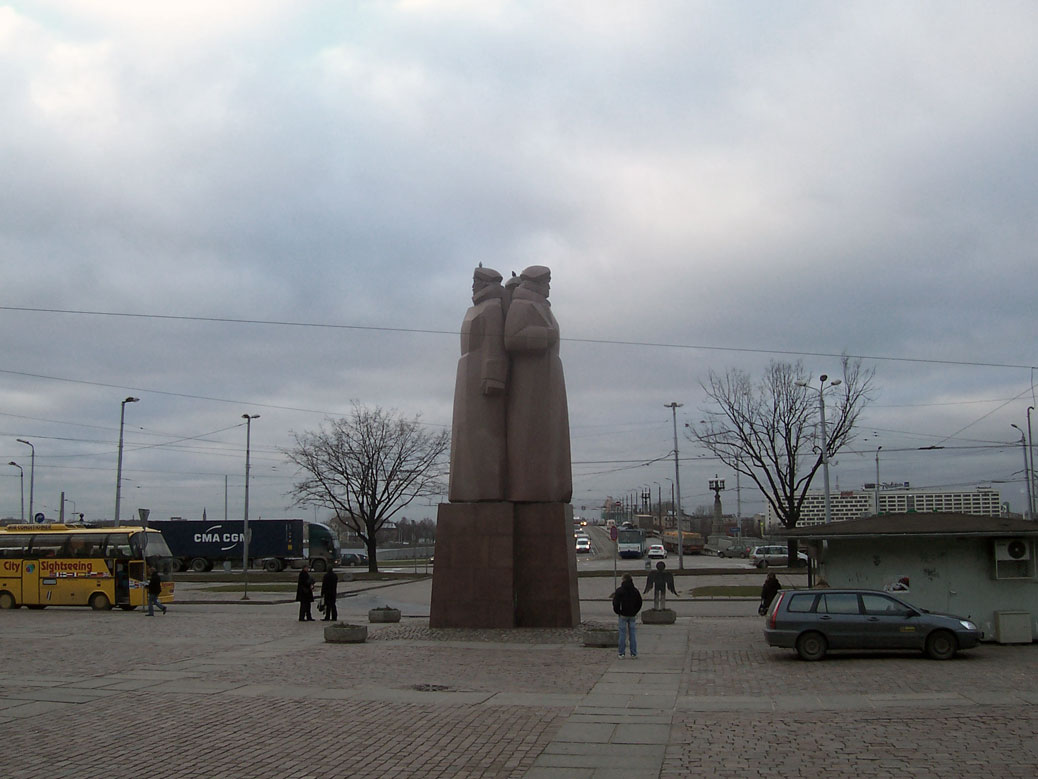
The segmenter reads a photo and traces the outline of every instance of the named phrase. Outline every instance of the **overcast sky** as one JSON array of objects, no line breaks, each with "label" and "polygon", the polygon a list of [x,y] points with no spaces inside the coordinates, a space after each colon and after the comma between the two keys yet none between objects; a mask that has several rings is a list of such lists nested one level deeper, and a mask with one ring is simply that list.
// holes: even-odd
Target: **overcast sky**
[{"label": "overcast sky", "polygon": [[[479,261],[508,275],[535,263],[549,266],[569,396],[576,508],[649,488],[668,497],[674,475],[671,401],[680,402],[678,429],[703,417],[707,372],[739,368],[759,377],[769,360],[802,360],[809,373],[837,375],[840,353],[862,356],[878,388],[855,443],[832,464],[833,488],[854,489],[874,479],[879,445],[881,480],[949,488],[996,487],[1017,512],[1025,508],[1021,436],[1034,395],[1038,225],[1038,6],[1031,2],[506,2],[467,0],[331,3],[234,0],[158,4],[111,0],[40,0],[0,4],[0,264],[0,320],[6,351],[0,369],[0,459],[22,465],[28,513],[31,443],[35,446],[35,508],[57,518],[62,502],[91,519],[113,516],[120,401],[139,396],[126,410],[122,514],[222,518],[242,515],[246,432],[241,414],[253,414],[250,517],[311,516],[314,510],[291,506],[292,469],[278,451],[358,401],[449,427],[461,322]],[[716,473],[726,480],[725,511],[736,509],[735,477],[679,435],[684,509],[713,503],[706,482]],[[6,465],[0,484],[0,516],[20,516],[19,470]],[[762,511],[764,501],[743,481],[742,513]],[[432,504],[407,508],[403,517],[435,517]]]}]

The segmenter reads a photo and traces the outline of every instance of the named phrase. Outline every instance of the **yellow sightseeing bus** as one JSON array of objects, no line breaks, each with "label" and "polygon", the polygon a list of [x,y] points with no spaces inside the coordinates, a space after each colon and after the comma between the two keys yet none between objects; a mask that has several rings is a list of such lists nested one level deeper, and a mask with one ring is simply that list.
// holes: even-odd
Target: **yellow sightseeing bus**
[{"label": "yellow sightseeing bus", "polygon": [[39,609],[49,606],[89,606],[96,610],[109,610],[115,605],[127,611],[147,604],[148,567],[158,570],[163,583],[159,602],[172,602],[174,585],[171,579],[171,553],[160,532],[139,527],[91,527],[62,524],[20,524],[0,527],[0,608],[9,609],[23,606]]}]

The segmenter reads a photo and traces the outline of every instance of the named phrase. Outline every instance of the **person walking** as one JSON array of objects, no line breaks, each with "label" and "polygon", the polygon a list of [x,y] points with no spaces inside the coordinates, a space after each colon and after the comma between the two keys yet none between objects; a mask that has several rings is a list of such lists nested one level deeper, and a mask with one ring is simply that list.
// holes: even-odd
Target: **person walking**
[{"label": "person walking", "polygon": [[167,611],[167,607],[159,602],[162,586],[161,579],[157,570],[153,566],[150,570],[150,575],[147,587],[148,599],[148,609],[147,616],[154,616],[154,608],[157,606],[164,615]]},{"label": "person walking", "polygon": [[314,599],[313,588],[313,579],[310,574],[308,565],[304,564],[300,572],[297,583],[296,599],[299,603],[299,621],[313,621],[311,610],[311,605]]},{"label": "person walking", "polygon": [[623,658],[626,652],[626,647],[629,640],[632,659],[637,657],[637,642],[636,635],[637,615],[642,606],[642,598],[630,574],[624,573],[620,587],[613,593],[612,602],[613,610],[618,616],[619,639],[618,650],[618,657]]},{"label": "person walking", "polygon": [[762,587],[761,594],[761,601],[758,612],[762,616],[766,614],[770,605],[781,586],[774,572],[769,572]]},{"label": "person walking", "polygon": [[323,601],[323,610],[324,614],[323,621],[332,621],[337,620],[337,587],[338,577],[330,566],[328,570],[324,575],[322,579],[321,590],[321,597]]}]

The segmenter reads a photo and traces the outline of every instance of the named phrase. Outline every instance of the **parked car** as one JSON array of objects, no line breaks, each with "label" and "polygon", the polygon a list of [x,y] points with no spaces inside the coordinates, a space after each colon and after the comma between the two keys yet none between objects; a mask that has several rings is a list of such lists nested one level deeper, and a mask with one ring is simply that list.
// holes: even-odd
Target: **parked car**
[{"label": "parked car", "polygon": [[585,537],[578,537],[575,542],[575,548],[577,553],[591,553],[591,543],[589,538]]},{"label": "parked car", "polygon": [[368,565],[369,558],[366,554],[360,553],[343,553],[340,558],[340,565],[347,566],[363,566]]},{"label": "parked car", "polygon": [[718,549],[717,556],[721,558],[748,558],[751,552],[751,548],[748,546],[740,544],[733,544],[727,548]]},{"label": "parked car", "polygon": [[[760,568],[771,566],[786,566],[788,562],[788,548],[783,545],[756,546],[749,555],[749,560],[755,567]],[[804,553],[798,551],[797,566],[804,566],[808,565],[808,556]]]},{"label": "parked car", "polygon": [[665,548],[662,544],[651,544],[648,548],[647,557],[651,559],[654,558],[665,559],[667,556],[667,552]]},{"label": "parked car", "polygon": [[973,622],[960,617],[931,613],[882,591],[847,589],[820,589],[816,590],[782,590],[778,592],[766,617],[765,639],[770,646],[794,648],[803,660],[820,660],[829,650],[910,649],[921,650],[934,659],[949,659],[958,651],[976,646],[984,634]]}]

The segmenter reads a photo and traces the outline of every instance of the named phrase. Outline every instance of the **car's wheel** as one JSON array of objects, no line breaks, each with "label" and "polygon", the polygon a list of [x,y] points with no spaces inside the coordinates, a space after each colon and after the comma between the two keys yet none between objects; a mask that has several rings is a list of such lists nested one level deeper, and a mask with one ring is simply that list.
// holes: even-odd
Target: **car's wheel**
[{"label": "car's wheel", "polygon": [[205,558],[197,557],[190,561],[190,567],[191,571],[198,573],[204,572],[208,570],[208,562]]},{"label": "car's wheel", "polygon": [[717,554],[717,555],[719,558],[723,558],[726,556],[723,550],[719,550]]},{"label": "car's wheel", "polygon": [[18,608],[18,605],[13,595],[10,592],[4,591],[0,593],[0,609],[11,609]]},{"label": "car's wheel", "polygon": [[822,659],[825,655],[827,650],[827,642],[824,636],[820,633],[812,631],[803,634],[799,636],[796,642],[796,650],[801,659],[809,661],[814,661]]},{"label": "car's wheel", "polygon": [[89,600],[89,606],[95,610],[110,610],[112,606],[111,602],[105,593],[95,593]]},{"label": "car's wheel", "polygon": [[957,641],[954,635],[950,632],[946,630],[935,630],[927,638],[925,647],[927,655],[933,659],[938,660],[945,660],[954,657],[957,651]]}]

